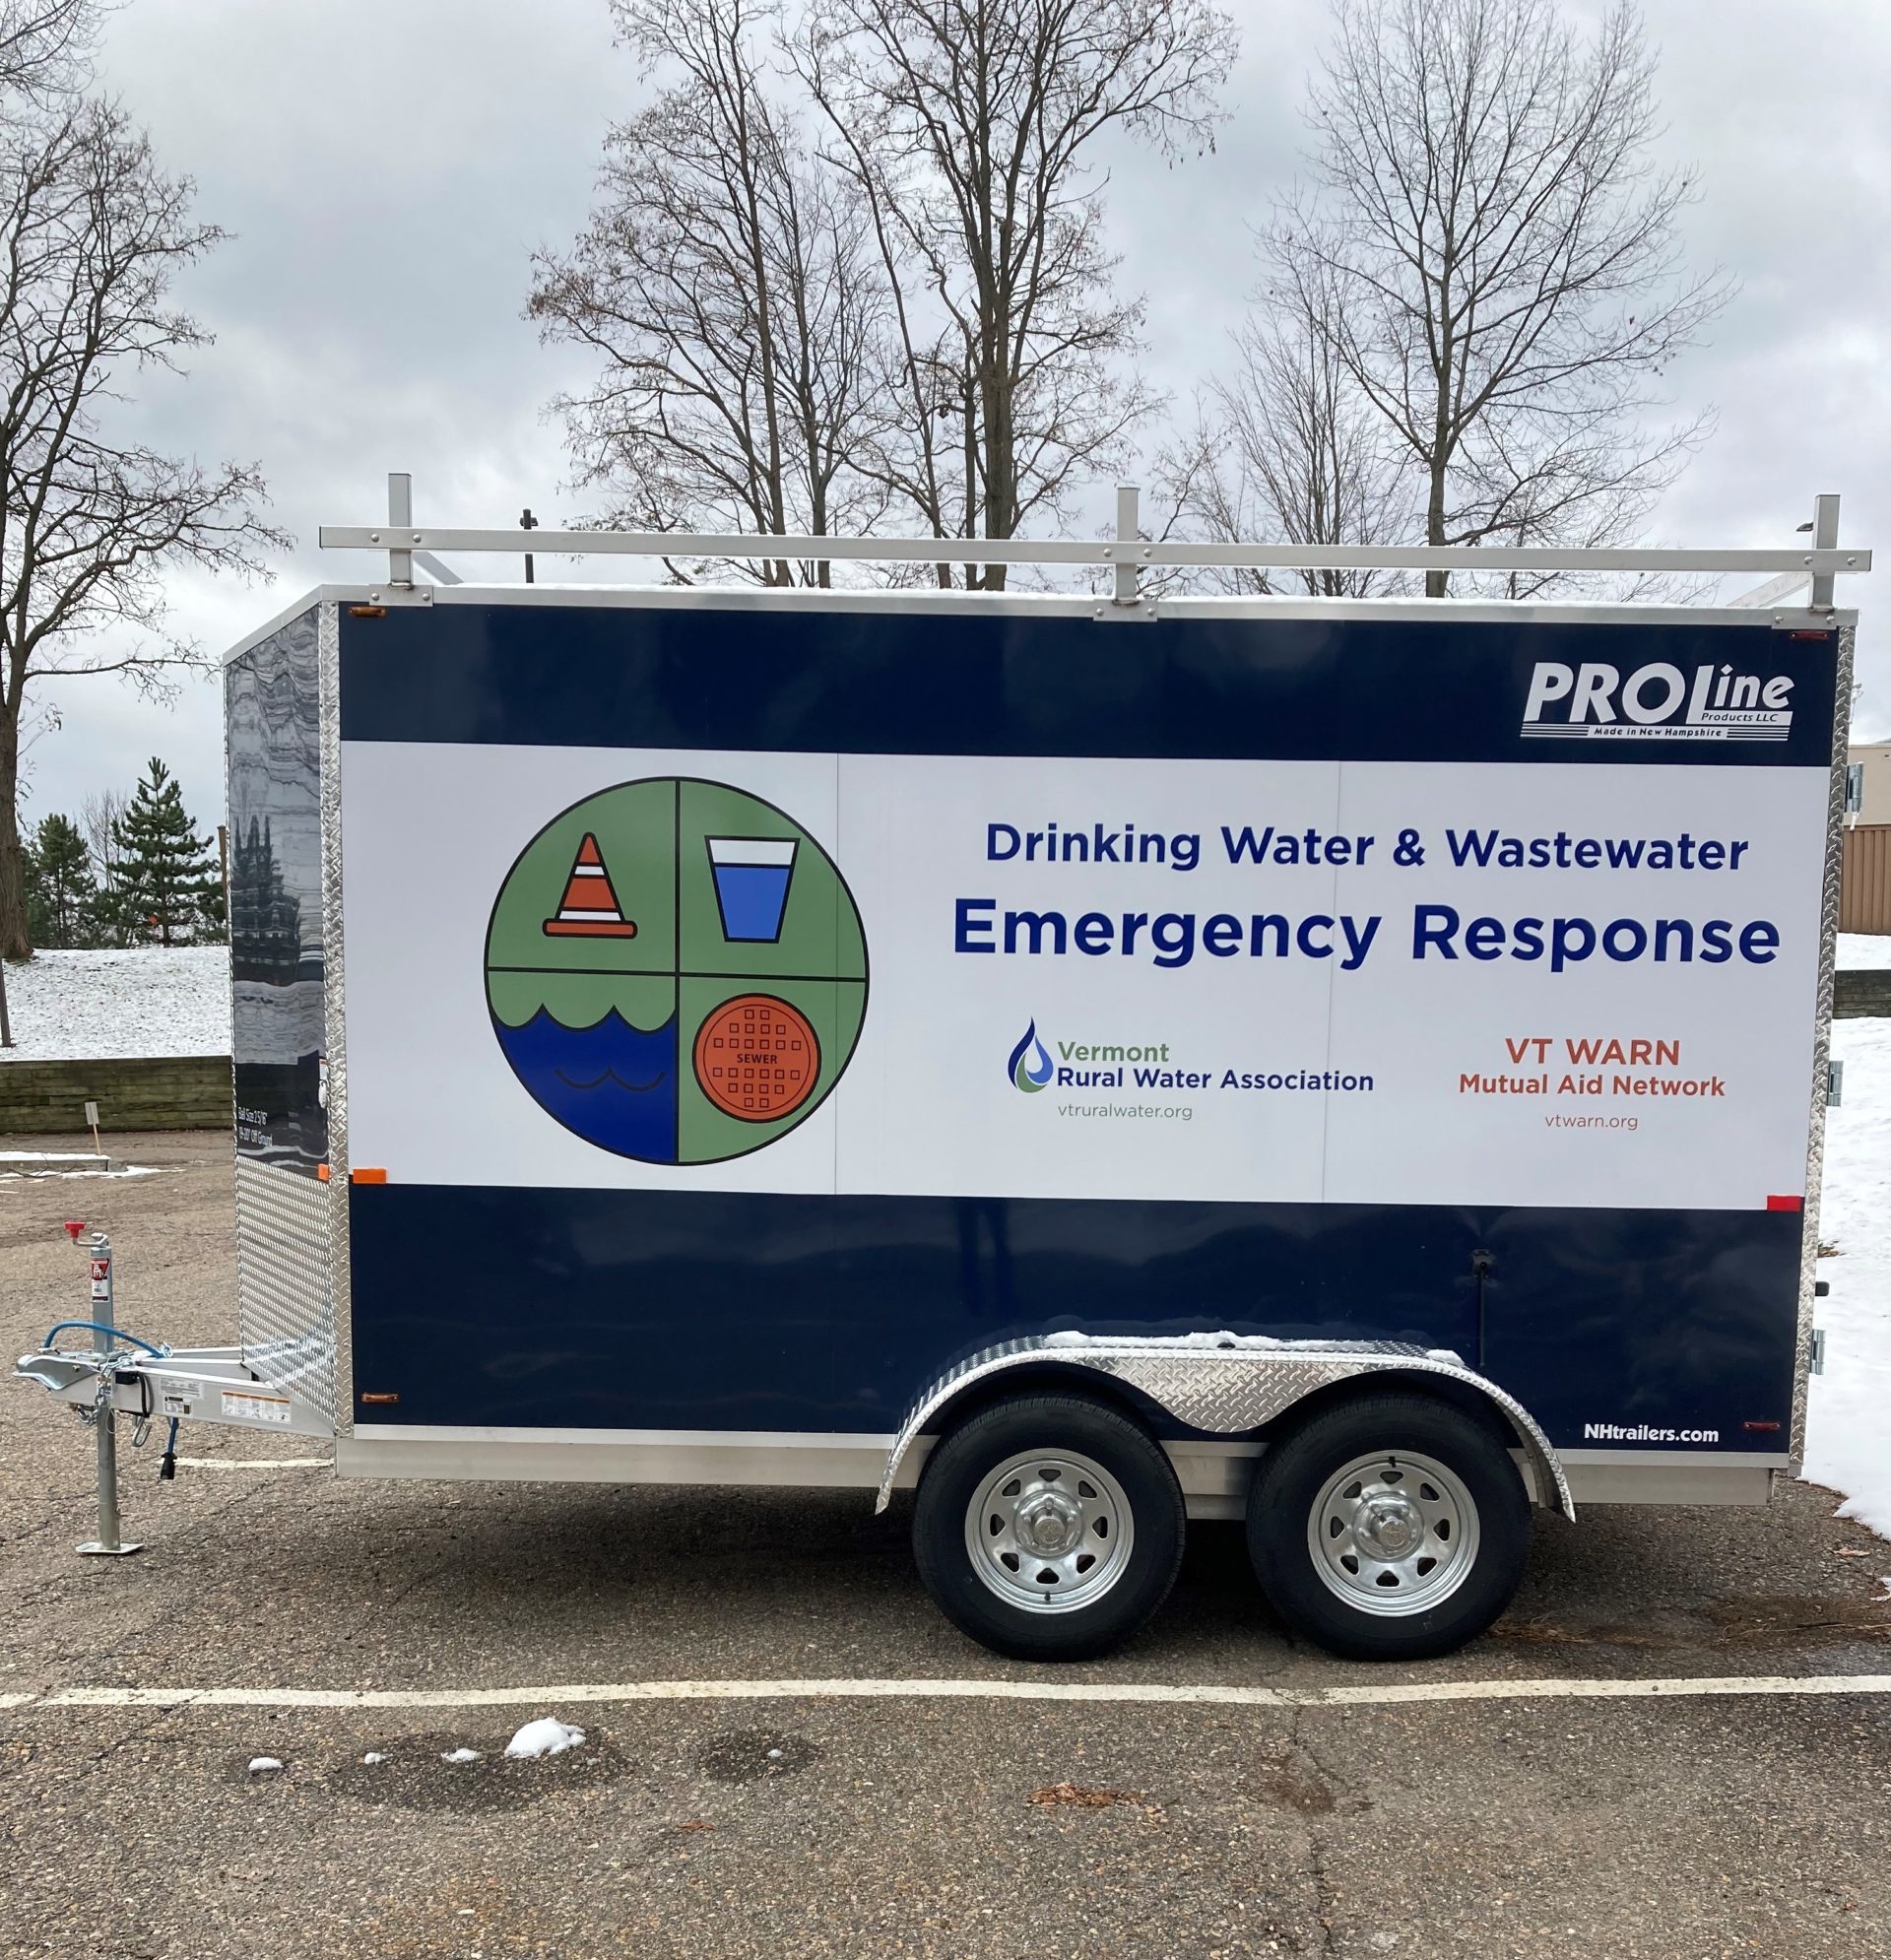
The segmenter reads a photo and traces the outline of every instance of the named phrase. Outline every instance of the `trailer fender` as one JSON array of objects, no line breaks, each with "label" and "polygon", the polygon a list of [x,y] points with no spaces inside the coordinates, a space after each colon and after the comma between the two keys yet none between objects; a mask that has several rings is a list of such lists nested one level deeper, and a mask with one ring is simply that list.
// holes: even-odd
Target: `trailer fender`
[{"label": "trailer fender", "polygon": [[885,1510],[899,1470],[914,1442],[975,1385],[1007,1372],[1051,1364],[1096,1372],[1128,1385],[1194,1429],[1216,1435],[1245,1435],[1276,1419],[1308,1395],[1337,1383],[1374,1373],[1435,1376],[1475,1390],[1506,1419],[1532,1470],[1537,1502],[1573,1521],[1575,1509],[1560,1458],[1537,1422],[1515,1398],[1451,1354],[1400,1342],[1288,1340],[1221,1334],[1161,1337],[1101,1337],[1059,1333],[1006,1341],[971,1354],[939,1377],[914,1404],[892,1443],[878,1494],[876,1513]]}]

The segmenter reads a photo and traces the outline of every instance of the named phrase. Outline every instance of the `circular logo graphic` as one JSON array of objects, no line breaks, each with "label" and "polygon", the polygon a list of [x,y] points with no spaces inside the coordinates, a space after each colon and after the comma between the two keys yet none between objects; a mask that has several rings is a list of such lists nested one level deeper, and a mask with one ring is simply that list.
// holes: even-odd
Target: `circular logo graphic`
[{"label": "circular logo graphic", "polygon": [[559,1124],[605,1150],[658,1164],[711,1164],[765,1146],[806,1119],[830,1092],[849,1061],[864,1019],[868,980],[866,941],[852,895],[831,858],[789,815],[750,793],[719,782],[666,777],[625,782],[577,803],[540,829],[512,865],[494,903],[486,946],[487,997],[497,1040],[522,1086]]}]

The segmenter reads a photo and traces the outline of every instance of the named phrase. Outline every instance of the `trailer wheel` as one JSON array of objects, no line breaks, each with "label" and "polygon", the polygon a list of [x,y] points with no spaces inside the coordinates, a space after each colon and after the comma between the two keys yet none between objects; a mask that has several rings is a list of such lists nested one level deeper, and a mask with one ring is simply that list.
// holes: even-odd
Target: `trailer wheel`
[{"label": "trailer wheel", "polygon": [[1503,1447],[1489,1432],[1445,1405],[1415,1394],[1363,1395],[1313,1415],[1263,1454],[1246,1517],[1250,1554],[1263,1589],[1282,1616],[1329,1651],[1352,1659],[1413,1659],[1443,1655],[1485,1630],[1505,1607],[1521,1579],[1530,1539],[1530,1508],[1522,1478]]},{"label": "trailer wheel", "polygon": [[1132,1636],[1156,1611],[1172,1585],[1182,1557],[1185,1522],[1181,1490],[1165,1453],[1145,1430],[1115,1410],[1077,1397],[1031,1395],[1008,1400],[969,1420],[932,1452],[919,1485],[913,1531],[915,1557],[933,1601],[958,1628],[997,1653],[1027,1660],[1080,1660],[1108,1652]]}]

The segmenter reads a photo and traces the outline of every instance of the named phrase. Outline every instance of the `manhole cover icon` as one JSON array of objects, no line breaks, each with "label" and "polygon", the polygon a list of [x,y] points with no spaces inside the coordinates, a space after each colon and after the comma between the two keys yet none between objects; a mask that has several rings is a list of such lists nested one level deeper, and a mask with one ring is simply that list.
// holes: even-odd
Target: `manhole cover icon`
[{"label": "manhole cover icon", "polygon": [[856,906],[836,864],[790,815],[743,789],[702,779],[662,777],[628,781],[582,800],[548,822],[521,851],[498,891],[486,941],[487,998],[498,1043],[523,1087],[559,1124],[602,1148],[654,1163],[706,1164],[749,1153],[784,1136],[819,1106],[844,1071],[862,1029],[868,987],[867,946]]},{"label": "manhole cover icon", "polygon": [[703,1023],[696,1036],[693,1058],[696,1082],[717,1106],[744,1121],[760,1122],[794,1113],[812,1093],[818,1076],[819,1045],[813,1023],[792,1005],[769,995],[747,995],[718,1008]]}]

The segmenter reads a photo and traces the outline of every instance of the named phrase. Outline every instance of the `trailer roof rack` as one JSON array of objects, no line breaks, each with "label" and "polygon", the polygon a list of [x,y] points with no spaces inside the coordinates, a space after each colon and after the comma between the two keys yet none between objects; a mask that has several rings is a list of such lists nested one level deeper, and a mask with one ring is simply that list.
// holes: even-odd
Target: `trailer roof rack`
[{"label": "trailer roof rack", "polygon": [[1137,487],[1118,487],[1116,537],[1090,540],[952,539],[417,526],[412,519],[412,476],[390,473],[388,518],[374,525],[322,525],[317,536],[321,549],[386,551],[388,586],[412,590],[417,566],[444,585],[462,582],[437,556],[438,553],[774,559],[797,563],[867,562],[1101,567],[1115,572],[1115,604],[1135,606],[1141,571],[1179,568],[1587,572],[1598,571],[1766,575],[1768,581],[1728,604],[1758,609],[1777,605],[1802,586],[1809,586],[1812,610],[1831,610],[1836,577],[1871,569],[1870,551],[1838,547],[1839,495],[1816,496],[1809,544],[1780,549],[1344,546],[1269,543],[1192,543],[1139,539]]}]

